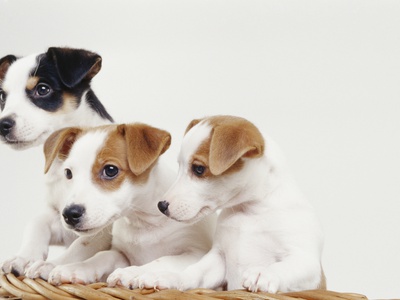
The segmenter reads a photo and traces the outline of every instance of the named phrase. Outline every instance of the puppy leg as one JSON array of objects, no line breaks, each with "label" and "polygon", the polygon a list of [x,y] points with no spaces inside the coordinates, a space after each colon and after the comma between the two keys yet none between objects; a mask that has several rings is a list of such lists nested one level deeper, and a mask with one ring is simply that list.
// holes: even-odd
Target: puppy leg
[{"label": "puppy leg", "polygon": [[243,275],[243,287],[253,292],[262,291],[271,293],[282,292],[296,291],[300,290],[317,289],[321,281],[321,269],[320,262],[316,259],[308,254],[293,254],[281,261],[273,264],[267,267],[254,267],[245,271]]},{"label": "puppy leg", "polygon": [[58,214],[55,210],[47,210],[28,223],[24,232],[22,245],[16,256],[4,262],[1,268],[5,273],[13,273],[16,275],[22,275],[27,267],[36,261],[43,260],[47,258],[49,246],[52,243],[62,243],[62,236],[60,236],[62,229]]},{"label": "puppy leg", "polygon": [[[131,267],[123,269],[118,269],[110,275],[107,281],[110,286],[121,285],[132,289],[138,287],[142,288],[171,289],[173,288],[183,290],[200,287],[209,288],[215,288],[220,287],[223,283],[225,275],[225,263],[223,258],[218,251],[211,251],[202,258],[198,256],[193,256],[189,254],[185,255],[171,256],[164,257],[149,264],[141,267]],[[158,266],[151,272],[147,272],[155,266],[154,265]]]},{"label": "puppy leg", "polygon": [[126,268],[117,270],[110,275],[108,279],[109,286],[122,285],[131,289],[136,288],[159,288],[157,289],[169,288],[168,283],[164,286],[162,279],[167,276],[171,281],[176,273],[180,272],[190,265],[198,261],[202,257],[203,253],[199,252],[190,252],[179,255],[167,256],[161,257],[147,264],[140,266],[133,266]]},{"label": "puppy leg", "polygon": [[67,249],[61,256],[53,260],[49,261],[38,261],[30,266],[26,271],[26,276],[30,278],[41,278],[47,280],[50,273],[55,267],[59,265],[63,265],[76,262],[81,262],[91,257],[97,253],[97,252],[110,249],[111,243],[111,225],[93,236],[81,236],[76,239]]},{"label": "puppy leg", "polygon": [[49,282],[54,285],[58,285],[64,283],[74,283],[87,284],[100,281],[104,281],[109,274],[117,268],[127,267],[129,263],[125,256],[118,251],[114,250],[109,250],[100,252],[85,261],[58,266],[53,269],[49,275]]}]

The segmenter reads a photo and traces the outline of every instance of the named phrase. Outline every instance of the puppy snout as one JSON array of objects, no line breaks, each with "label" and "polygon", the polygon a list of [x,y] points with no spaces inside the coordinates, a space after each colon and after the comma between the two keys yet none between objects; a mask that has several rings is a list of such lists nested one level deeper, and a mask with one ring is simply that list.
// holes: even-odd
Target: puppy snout
[{"label": "puppy snout", "polygon": [[65,208],[62,213],[64,219],[67,224],[72,226],[74,227],[78,225],[81,222],[83,214],[85,213],[85,209],[83,206],[79,205],[72,205]]},{"label": "puppy snout", "polygon": [[169,216],[169,209],[168,211],[169,204],[168,202],[164,200],[165,201],[161,201],[158,203],[158,207],[161,212],[167,216]]},{"label": "puppy snout", "polygon": [[15,121],[11,118],[4,118],[0,120],[0,134],[5,137],[7,135],[10,133],[15,125]]}]

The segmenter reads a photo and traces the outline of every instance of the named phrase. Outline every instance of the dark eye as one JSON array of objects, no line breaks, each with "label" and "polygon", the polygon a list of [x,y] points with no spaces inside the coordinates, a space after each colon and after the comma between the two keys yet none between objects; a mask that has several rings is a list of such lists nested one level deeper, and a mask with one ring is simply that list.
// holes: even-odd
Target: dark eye
[{"label": "dark eye", "polygon": [[199,165],[193,164],[192,167],[192,171],[194,174],[195,175],[199,177],[203,175],[206,169],[207,168],[201,165]]},{"label": "dark eye", "polygon": [[0,91],[0,105],[3,107],[5,103],[6,98],[6,94],[1,88]]},{"label": "dark eye", "polygon": [[68,168],[67,167],[64,171],[64,173],[65,175],[68,180],[72,179],[73,175],[71,170]]},{"label": "dark eye", "polygon": [[119,171],[118,167],[117,167],[113,165],[106,165],[103,169],[103,170],[102,174],[104,178],[108,179],[112,179],[118,175]]},{"label": "dark eye", "polygon": [[48,85],[43,83],[39,83],[36,87],[36,91],[39,96],[44,96],[48,95],[51,91],[50,85],[49,87]]}]

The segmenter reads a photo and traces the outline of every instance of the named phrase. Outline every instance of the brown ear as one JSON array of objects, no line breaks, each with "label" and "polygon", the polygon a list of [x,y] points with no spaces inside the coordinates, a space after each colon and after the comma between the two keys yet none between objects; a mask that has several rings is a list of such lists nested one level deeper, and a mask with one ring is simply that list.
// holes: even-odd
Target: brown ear
[{"label": "brown ear", "polygon": [[168,149],[171,143],[171,135],[166,131],[143,124],[124,124],[118,126],[118,130],[124,134],[127,145],[128,164],[133,173],[138,176],[148,169],[158,158],[162,154]]},{"label": "brown ear", "polygon": [[8,69],[13,62],[17,59],[16,56],[12,55],[8,55],[0,59],[0,80],[3,80]]},{"label": "brown ear", "polygon": [[65,159],[68,155],[75,141],[77,136],[83,129],[77,128],[66,128],[57,131],[51,134],[44,144],[45,164],[45,168],[44,172],[47,173],[51,166],[54,160],[57,156],[61,159]]},{"label": "brown ear", "polygon": [[238,160],[243,157],[254,158],[262,156],[264,151],[264,140],[261,134],[255,126],[250,123],[249,124],[245,123],[237,126],[229,125],[220,125],[214,128],[210,145],[209,166],[210,170],[213,175],[220,175],[228,169]]},{"label": "brown ear", "polygon": [[191,121],[187,127],[185,131],[185,134],[193,127],[203,120],[204,119],[195,119]]}]

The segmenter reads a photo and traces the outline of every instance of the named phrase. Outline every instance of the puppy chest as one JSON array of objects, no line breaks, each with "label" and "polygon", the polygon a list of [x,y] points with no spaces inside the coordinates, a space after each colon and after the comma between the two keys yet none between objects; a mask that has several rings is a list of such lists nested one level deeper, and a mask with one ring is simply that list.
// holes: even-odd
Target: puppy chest
[{"label": "puppy chest", "polygon": [[167,236],[160,235],[159,230],[153,230],[142,228],[133,227],[121,220],[119,220],[114,223],[113,234],[113,247],[122,252],[129,260],[132,266],[133,265],[139,266],[150,262],[158,258],[163,256],[181,254],[182,249],[179,245]]},{"label": "puppy chest", "polygon": [[231,274],[234,278],[240,273],[250,266],[258,266],[262,265],[266,266],[282,259],[288,253],[279,236],[279,233],[275,232],[273,226],[268,221],[255,219],[243,221],[234,218],[229,222],[223,222],[222,226],[219,226],[217,236],[219,240],[220,246],[225,254],[227,265],[227,275]]}]

